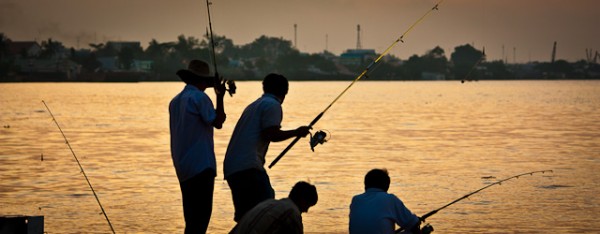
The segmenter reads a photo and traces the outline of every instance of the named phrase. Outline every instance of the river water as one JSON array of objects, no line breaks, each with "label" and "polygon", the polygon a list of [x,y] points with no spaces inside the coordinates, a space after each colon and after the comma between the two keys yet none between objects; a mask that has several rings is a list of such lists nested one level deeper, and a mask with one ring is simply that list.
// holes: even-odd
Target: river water
[{"label": "river water", "polygon": [[[550,173],[529,175],[494,186],[446,208],[427,220],[440,233],[600,233],[600,96],[600,81],[486,81],[461,83],[445,81],[417,82],[389,82],[359,81],[330,108],[314,128],[327,130],[331,136],[328,142],[311,152],[307,139],[302,139],[269,173],[278,198],[286,197],[292,185],[299,180],[309,181],[317,186],[320,201],[303,216],[306,233],[347,233],[348,209],[352,196],[363,192],[363,176],[371,168],[387,168],[393,181],[389,192],[397,194],[414,213],[422,215],[466,194],[501,179],[530,171],[554,170]],[[42,102],[47,103],[67,137],[99,197],[117,233],[182,233],[184,227],[179,187],[169,152],[168,102],[185,86],[179,82],[151,83],[0,83],[0,215],[45,215],[45,230],[49,233],[109,233],[110,229],[71,152]],[[233,207],[229,188],[222,177],[222,160],[233,128],[244,107],[261,95],[261,82],[238,82],[238,95],[224,99],[228,118],[222,130],[215,131],[215,147],[219,171],[215,184],[214,208],[209,233],[225,233],[233,227]],[[285,100],[283,128],[288,129],[307,124],[328,105],[350,82],[290,82],[290,92]],[[287,146],[288,142],[272,143],[267,158],[267,164]]]}]

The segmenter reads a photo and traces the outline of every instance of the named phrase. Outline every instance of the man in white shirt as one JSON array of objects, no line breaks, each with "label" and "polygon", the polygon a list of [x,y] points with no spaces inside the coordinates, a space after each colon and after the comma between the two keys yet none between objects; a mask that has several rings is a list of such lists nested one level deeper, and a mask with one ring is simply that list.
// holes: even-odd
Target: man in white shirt
[{"label": "man in white shirt", "polygon": [[[214,179],[216,175],[216,168],[213,135],[213,128],[221,129],[226,117],[224,112],[223,99],[225,91],[225,86],[216,81],[215,77],[209,76],[209,68],[206,62],[198,60],[192,60],[187,69],[178,70],[177,74],[186,84],[183,90],[173,98],[169,105],[171,144],[171,154],[181,190],[185,223],[185,233],[206,233],[212,210]],[[205,92],[207,87],[215,87],[217,99],[217,106],[215,110],[211,100]]]},{"label": "man in white shirt", "polygon": [[364,183],[365,185],[365,193],[354,196],[350,208],[350,213],[349,230],[350,234],[394,234],[396,224],[412,233],[420,233],[420,219],[406,207],[400,199],[393,194],[387,193],[390,183],[390,178],[386,170],[378,169],[373,169],[366,174]]},{"label": "man in white shirt", "polygon": [[303,226],[301,213],[307,213],[309,208],[315,205],[318,200],[318,194],[315,186],[302,181],[295,184],[289,194],[288,198],[278,200],[272,199],[265,200],[257,205],[245,214],[232,233],[237,234],[274,234],[278,233],[285,234],[303,234]]},{"label": "man in white shirt", "polygon": [[264,94],[255,101],[246,107],[236,125],[228,146],[224,162],[224,175],[231,190],[235,210],[234,219],[237,223],[246,212],[263,200],[276,198],[268,176],[264,167],[266,155],[270,142],[278,142],[294,137],[305,137],[309,132],[310,128],[306,125],[293,130],[281,130],[281,124],[283,117],[282,104],[288,92],[288,80],[284,76],[272,73],[266,76],[262,82]]}]

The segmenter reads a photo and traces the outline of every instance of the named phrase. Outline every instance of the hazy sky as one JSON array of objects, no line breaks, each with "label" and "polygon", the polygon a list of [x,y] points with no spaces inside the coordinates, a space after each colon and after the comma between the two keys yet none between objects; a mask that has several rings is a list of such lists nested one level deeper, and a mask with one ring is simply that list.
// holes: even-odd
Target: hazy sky
[{"label": "hazy sky", "polygon": [[[421,55],[438,45],[444,49],[448,57],[457,45],[472,44],[479,49],[485,46],[488,60],[497,60],[505,57],[509,62],[550,61],[553,43],[557,41],[557,58],[572,61],[585,59],[585,48],[600,51],[600,0],[445,0],[435,12],[429,16],[405,37],[405,41],[390,52],[404,60],[414,54]],[[262,35],[281,37],[294,42],[294,24],[298,24],[297,37],[298,50],[311,53],[320,52],[326,48],[337,55],[349,48],[355,48],[357,43],[356,25],[361,24],[361,43],[363,48],[375,49],[380,54],[412,24],[438,1],[430,0],[212,0],[211,12],[214,32],[228,37],[237,45],[247,44]],[[69,46],[84,48],[90,43],[100,43],[109,40],[140,41],[145,48],[152,38],[162,42],[173,41],[181,34],[201,38],[208,25],[208,21],[205,0],[0,0],[0,31],[13,40],[44,40],[51,37]]]}]

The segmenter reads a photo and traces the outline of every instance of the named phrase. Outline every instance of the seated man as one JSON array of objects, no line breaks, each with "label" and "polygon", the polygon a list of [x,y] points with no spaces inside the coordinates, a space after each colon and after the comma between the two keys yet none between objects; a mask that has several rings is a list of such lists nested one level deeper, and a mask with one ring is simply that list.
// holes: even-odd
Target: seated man
[{"label": "seated man", "polygon": [[265,200],[257,205],[245,214],[232,232],[242,234],[258,234],[275,233],[288,234],[303,233],[303,227],[301,213],[306,213],[310,207],[315,205],[318,199],[318,195],[315,186],[302,181],[295,184],[289,194],[288,198],[278,200],[272,199]]},{"label": "seated man", "polygon": [[390,178],[386,170],[378,169],[373,169],[366,174],[364,182],[365,186],[365,193],[354,196],[350,206],[349,232],[352,234],[368,234],[375,233],[382,234],[395,233],[395,223],[412,233],[420,233],[420,219],[407,208],[400,199],[393,194],[387,193],[390,183]]}]

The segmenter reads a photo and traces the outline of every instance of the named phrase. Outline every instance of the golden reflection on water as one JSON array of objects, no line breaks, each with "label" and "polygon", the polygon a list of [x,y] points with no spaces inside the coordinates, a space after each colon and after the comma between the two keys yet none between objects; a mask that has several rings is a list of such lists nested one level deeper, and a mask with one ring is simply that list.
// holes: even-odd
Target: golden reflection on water
[{"label": "golden reflection on water", "polygon": [[[305,230],[309,233],[347,233],[348,208],[351,197],[363,191],[362,178],[368,170],[377,167],[387,168],[392,178],[391,192],[396,193],[415,213],[422,215],[496,180],[481,177],[493,176],[499,179],[530,171],[552,169],[555,173],[522,177],[488,189],[441,211],[427,220],[441,233],[492,233],[600,232],[600,202],[597,196],[600,190],[600,81],[486,81],[465,83],[455,82],[366,82],[360,81],[336,103],[315,126],[313,130],[325,129],[331,133],[331,140],[311,152],[307,139],[302,139],[269,173],[278,198],[285,197],[296,180],[307,180],[315,184],[319,192],[319,203],[304,215]],[[169,152],[168,101],[184,87],[178,82],[152,83],[0,83],[0,203],[0,215],[45,215],[45,231],[52,233],[109,233],[110,229],[63,139],[40,100],[45,100],[55,115],[86,172],[117,232],[180,233],[184,229],[179,189]],[[209,229],[210,233],[226,233],[233,225],[233,210],[229,188],[222,178],[221,163],[232,130],[244,107],[262,94],[260,82],[239,82],[238,94],[225,100],[228,118],[223,129],[215,132],[215,146],[219,170],[215,188],[214,210]],[[331,102],[349,83],[345,82],[293,82],[284,104],[284,128],[288,129],[307,124]],[[288,142],[272,144],[267,159],[268,163],[284,149]]]}]

